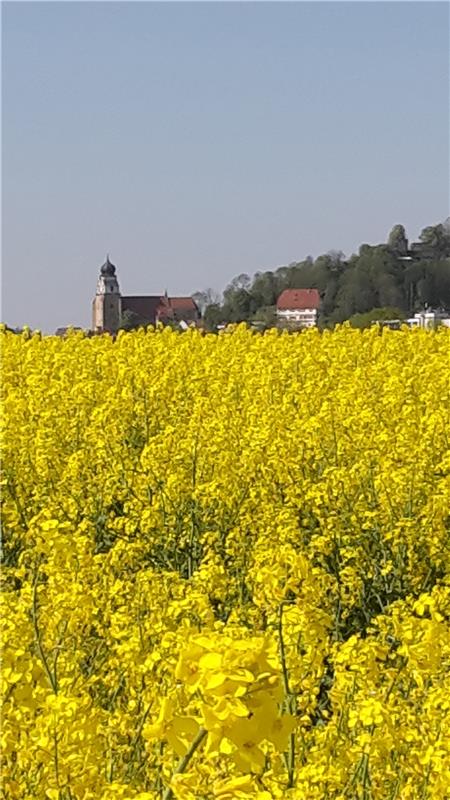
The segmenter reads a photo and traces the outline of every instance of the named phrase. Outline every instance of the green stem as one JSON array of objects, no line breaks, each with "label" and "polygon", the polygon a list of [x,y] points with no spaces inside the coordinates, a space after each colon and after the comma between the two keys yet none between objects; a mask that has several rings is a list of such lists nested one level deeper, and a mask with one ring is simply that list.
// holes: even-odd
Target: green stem
[{"label": "green stem", "polygon": [[34,582],[33,589],[32,612],[32,619],[35,636],[36,644],[41,661],[50,683],[52,689],[55,695],[58,693],[58,689],[56,680],[49,667],[47,659],[42,646],[41,637],[38,625],[37,585],[38,577],[36,575]]},{"label": "green stem", "polygon": [[134,763],[136,752],[141,734],[147,719],[150,711],[153,704],[152,700],[147,707],[144,713],[135,736],[131,746],[131,752],[128,770],[128,774],[134,774],[132,770]]},{"label": "green stem", "polygon": [[[207,734],[207,731],[201,727],[198,732],[186,754],[181,758],[172,776],[171,782],[176,775],[184,773],[194,754],[203,741]],[[165,791],[161,800],[170,800],[173,796],[173,789],[169,786]]]},{"label": "green stem", "polygon": [[[293,715],[295,699],[290,689],[289,682],[289,678],[286,660],[286,654],[283,633],[283,609],[284,605],[282,602],[279,607],[279,621],[278,628],[280,655],[286,703],[289,713]],[[289,739],[289,748],[287,760],[287,765],[288,779],[287,788],[293,788],[295,783],[295,733],[291,732]]]}]

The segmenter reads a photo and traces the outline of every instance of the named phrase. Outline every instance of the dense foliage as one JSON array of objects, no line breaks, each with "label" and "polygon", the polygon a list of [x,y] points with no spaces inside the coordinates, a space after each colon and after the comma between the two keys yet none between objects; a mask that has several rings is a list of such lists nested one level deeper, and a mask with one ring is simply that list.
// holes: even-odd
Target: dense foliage
[{"label": "dense foliage", "polygon": [[449,368],[450,330],[355,330],[345,326],[331,332],[253,334],[243,326],[218,336],[160,330],[88,338],[76,332],[65,339],[3,333],[3,708],[3,797],[21,800],[282,800],[446,800],[450,787]]},{"label": "dense foliage", "polygon": [[427,305],[436,308],[442,307],[450,311],[450,222],[427,227],[421,233],[419,242],[409,246],[403,226],[397,224],[391,231],[387,243],[374,246],[362,244],[358,253],[346,260],[342,252],[329,252],[314,260],[310,257],[301,262],[280,267],[274,271],[257,272],[252,281],[246,273],[236,277],[225,290],[222,304],[215,298],[211,298],[211,290],[205,293],[199,292],[194,296],[204,308],[205,322],[211,329],[223,322],[258,321],[270,327],[275,320],[275,304],[282,291],[287,288],[318,288],[321,298],[320,324],[324,326],[342,322],[357,314],[364,314],[375,309],[396,308],[404,318]]}]

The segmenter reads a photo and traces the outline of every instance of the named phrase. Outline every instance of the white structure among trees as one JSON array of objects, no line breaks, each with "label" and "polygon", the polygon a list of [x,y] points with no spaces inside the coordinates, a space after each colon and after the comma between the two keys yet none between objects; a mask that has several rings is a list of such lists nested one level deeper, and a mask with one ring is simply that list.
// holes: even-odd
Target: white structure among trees
[{"label": "white structure among trees", "polygon": [[276,313],[278,322],[283,323],[290,327],[306,328],[317,325],[318,313],[320,305],[320,296],[317,289],[285,289],[278,298],[277,303],[277,309]]}]

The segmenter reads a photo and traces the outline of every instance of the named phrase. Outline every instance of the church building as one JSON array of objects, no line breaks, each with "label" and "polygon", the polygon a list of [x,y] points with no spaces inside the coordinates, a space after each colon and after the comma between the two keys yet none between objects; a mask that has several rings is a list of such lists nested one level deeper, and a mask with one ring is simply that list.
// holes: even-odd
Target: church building
[{"label": "church building", "polygon": [[108,332],[114,334],[122,327],[129,328],[140,326],[160,323],[173,323],[196,324],[200,319],[200,312],[192,297],[168,297],[167,292],[163,295],[125,296],[121,294],[115,267],[107,257],[105,263],[101,266],[95,297],[93,301],[93,313],[92,330],[97,333]]}]

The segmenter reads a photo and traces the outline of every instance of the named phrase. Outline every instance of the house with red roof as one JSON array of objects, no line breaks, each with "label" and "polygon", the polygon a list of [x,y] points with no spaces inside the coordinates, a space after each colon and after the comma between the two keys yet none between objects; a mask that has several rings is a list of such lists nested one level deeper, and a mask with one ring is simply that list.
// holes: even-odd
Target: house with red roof
[{"label": "house with red roof", "polygon": [[317,324],[318,314],[320,306],[320,297],[318,289],[285,289],[278,298],[276,309],[277,319],[279,324],[294,328],[302,328],[313,327]]}]

